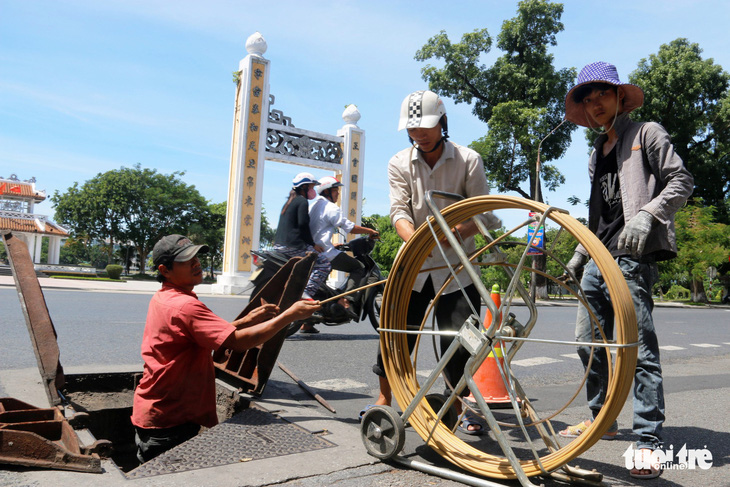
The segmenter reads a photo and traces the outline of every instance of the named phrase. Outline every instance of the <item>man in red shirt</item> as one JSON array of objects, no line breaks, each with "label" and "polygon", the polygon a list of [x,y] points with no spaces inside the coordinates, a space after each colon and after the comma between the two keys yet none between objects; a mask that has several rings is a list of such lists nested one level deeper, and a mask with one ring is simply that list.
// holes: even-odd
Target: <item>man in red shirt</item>
[{"label": "man in red shirt", "polygon": [[153,262],[163,287],[153,296],[149,306],[141,350],[144,363],[143,377],[135,391],[132,418],[136,431],[137,456],[140,462],[145,462],[198,434],[201,426],[211,427],[218,423],[216,412],[215,376],[212,352],[222,347],[238,351],[244,351],[265,342],[291,322],[307,318],[320,307],[318,301],[299,301],[281,314],[277,305],[267,304],[254,310],[246,316],[231,323],[217,316],[199,300],[192,289],[203,280],[202,270],[197,254],[208,252],[207,245],[195,245],[183,235],[169,235],[161,239],[153,248]]}]

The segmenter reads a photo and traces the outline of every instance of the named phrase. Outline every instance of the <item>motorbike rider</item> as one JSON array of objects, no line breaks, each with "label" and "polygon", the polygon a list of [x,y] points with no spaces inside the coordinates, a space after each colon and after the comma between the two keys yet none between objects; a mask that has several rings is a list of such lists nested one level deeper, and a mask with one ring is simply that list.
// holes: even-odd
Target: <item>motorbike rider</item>
[{"label": "motorbike rider", "polygon": [[[345,291],[349,291],[361,285],[366,273],[365,267],[360,261],[337,248],[332,241],[333,235],[339,228],[350,234],[366,234],[373,238],[378,237],[378,232],[373,229],[357,225],[344,216],[341,208],[335,203],[339,200],[340,188],[344,185],[334,177],[328,176],[319,179],[319,185],[315,188],[319,195],[310,203],[309,216],[309,224],[314,243],[324,249],[321,253],[329,260],[332,269],[349,273]],[[350,305],[345,307],[351,319],[357,319],[359,296],[360,291],[346,297]]]},{"label": "motorbike rider", "polygon": [[[309,252],[317,252],[317,259],[305,289],[303,297],[311,300],[319,287],[325,282],[330,271],[329,261],[320,253],[323,249],[313,241],[309,225],[308,201],[317,197],[314,189],[319,183],[311,173],[301,172],[294,177],[288,198],[281,211],[275,237],[273,250],[279,252],[289,258],[297,256],[303,256]],[[318,333],[318,330],[311,325],[302,325],[301,333]]]}]

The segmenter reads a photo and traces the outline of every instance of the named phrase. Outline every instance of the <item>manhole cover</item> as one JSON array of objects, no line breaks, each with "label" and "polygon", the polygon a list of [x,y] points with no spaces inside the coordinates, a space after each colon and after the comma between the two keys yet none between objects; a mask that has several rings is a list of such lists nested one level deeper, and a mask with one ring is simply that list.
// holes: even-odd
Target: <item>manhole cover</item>
[{"label": "manhole cover", "polygon": [[127,478],[133,479],[249,461],[332,447],[336,445],[306,430],[259,409],[249,408],[190,440],[166,452],[126,474]]}]

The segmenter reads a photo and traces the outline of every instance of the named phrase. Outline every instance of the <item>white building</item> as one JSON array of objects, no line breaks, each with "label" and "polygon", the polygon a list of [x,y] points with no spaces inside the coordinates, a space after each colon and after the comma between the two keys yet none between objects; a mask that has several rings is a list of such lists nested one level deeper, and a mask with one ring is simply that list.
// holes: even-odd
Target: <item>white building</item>
[{"label": "white building", "polygon": [[26,243],[34,263],[41,263],[41,256],[42,242],[45,237],[49,239],[47,264],[59,264],[61,240],[69,236],[67,230],[49,220],[47,216],[34,213],[34,205],[46,199],[46,193],[35,189],[35,178],[25,181],[20,181],[14,173],[7,178],[0,177],[0,233],[5,234],[11,232],[15,236]]}]

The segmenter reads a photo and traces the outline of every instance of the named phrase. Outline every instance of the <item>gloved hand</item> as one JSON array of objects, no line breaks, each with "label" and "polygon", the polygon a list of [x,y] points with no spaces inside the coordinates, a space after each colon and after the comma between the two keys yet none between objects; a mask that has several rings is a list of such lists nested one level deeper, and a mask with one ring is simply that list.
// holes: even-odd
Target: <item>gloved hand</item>
[{"label": "gloved hand", "polygon": [[642,256],[646,242],[654,221],[654,217],[649,212],[642,210],[627,223],[620,235],[617,243],[618,249],[628,249],[632,256],[637,257]]},{"label": "gloved hand", "polygon": [[568,281],[572,280],[572,276],[575,276],[576,282],[580,282],[583,273],[583,269],[585,265],[588,260],[588,257],[576,251],[573,256],[570,260],[566,265],[566,272],[559,279],[563,281]]}]

